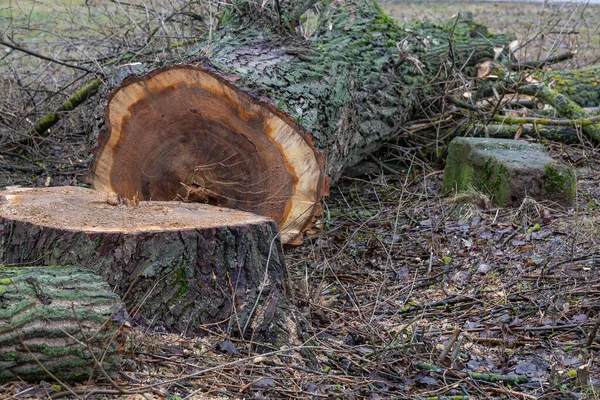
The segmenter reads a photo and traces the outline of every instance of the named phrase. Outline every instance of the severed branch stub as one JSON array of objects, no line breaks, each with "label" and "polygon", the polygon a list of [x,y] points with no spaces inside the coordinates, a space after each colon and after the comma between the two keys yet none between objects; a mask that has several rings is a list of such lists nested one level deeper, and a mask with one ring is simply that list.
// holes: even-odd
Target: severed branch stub
[{"label": "severed branch stub", "polygon": [[272,218],[279,226],[283,243],[299,244],[303,230],[307,229],[320,212],[320,199],[328,190],[328,179],[324,173],[324,158],[314,145],[311,135],[270,104],[248,91],[237,87],[230,79],[207,66],[176,65],[155,70],[145,75],[127,80],[110,95],[105,111],[106,129],[100,134],[94,162],[91,167],[93,187],[98,190],[118,193],[121,197],[146,200],[198,202],[251,212]]}]

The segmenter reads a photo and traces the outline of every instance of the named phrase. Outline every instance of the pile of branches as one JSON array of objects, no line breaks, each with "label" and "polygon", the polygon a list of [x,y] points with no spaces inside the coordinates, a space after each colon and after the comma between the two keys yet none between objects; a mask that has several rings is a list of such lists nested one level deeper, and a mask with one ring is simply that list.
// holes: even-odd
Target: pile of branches
[{"label": "pile of branches", "polygon": [[[422,158],[431,161],[439,160],[448,141],[457,136],[478,136],[515,139],[528,139],[547,140],[569,144],[581,143],[593,146],[600,144],[600,93],[595,88],[600,82],[600,66],[594,65],[575,70],[551,69],[557,64],[572,59],[577,53],[570,51],[538,61],[517,62],[513,54],[504,60],[488,61],[480,65],[476,77],[469,78],[455,70],[455,79],[447,81],[443,89],[444,95],[434,100],[434,110],[422,119],[413,121],[403,128],[400,141],[408,144],[418,152]],[[431,109],[431,99],[423,108]],[[429,149],[441,149],[436,154]]]},{"label": "pile of branches", "polygon": [[[87,171],[91,150],[95,141],[94,133],[102,122],[104,101],[87,101],[93,97],[105,99],[112,79],[118,79],[111,72],[127,64],[152,63],[168,59],[175,63],[183,61],[185,54],[215,28],[219,14],[229,3],[224,1],[156,0],[136,2],[89,0],[84,5],[65,3],[16,2],[0,7],[0,71],[0,90],[4,93],[0,105],[0,186],[11,184],[39,185],[44,184],[82,184]],[[47,21],[49,14],[53,18],[51,27]]]}]

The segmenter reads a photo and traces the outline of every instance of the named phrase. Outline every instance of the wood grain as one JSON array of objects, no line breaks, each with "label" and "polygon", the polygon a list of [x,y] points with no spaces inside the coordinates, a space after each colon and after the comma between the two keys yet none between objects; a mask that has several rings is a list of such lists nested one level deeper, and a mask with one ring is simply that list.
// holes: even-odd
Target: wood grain
[{"label": "wood grain", "polygon": [[146,75],[128,80],[111,95],[105,112],[106,130],[99,138],[99,145],[92,168],[93,187],[98,190],[115,192],[126,198],[138,197],[142,200],[179,200],[205,203],[252,212],[272,218],[280,227],[284,244],[298,242],[302,232],[312,221],[314,215],[320,211],[318,204],[327,187],[322,156],[315,148],[310,136],[271,105],[238,88],[234,84],[215,72],[203,67],[187,65],[178,65],[153,71]]}]

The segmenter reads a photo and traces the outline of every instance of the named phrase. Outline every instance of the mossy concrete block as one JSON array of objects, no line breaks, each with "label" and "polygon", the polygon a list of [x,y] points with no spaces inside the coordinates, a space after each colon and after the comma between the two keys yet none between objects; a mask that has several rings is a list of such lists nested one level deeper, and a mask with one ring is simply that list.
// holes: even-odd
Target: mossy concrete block
[{"label": "mossy concrete block", "polygon": [[566,205],[571,205],[576,197],[576,177],[573,169],[566,165],[557,163],[552,159],[542,145],[516,140],[460,137],[453,140],[450,144],[444,172],[444,190],[456,193],[474,188],[490,195],[495,205],[502,206],[519,205],[526,196],[539,200],[551,200]]}]

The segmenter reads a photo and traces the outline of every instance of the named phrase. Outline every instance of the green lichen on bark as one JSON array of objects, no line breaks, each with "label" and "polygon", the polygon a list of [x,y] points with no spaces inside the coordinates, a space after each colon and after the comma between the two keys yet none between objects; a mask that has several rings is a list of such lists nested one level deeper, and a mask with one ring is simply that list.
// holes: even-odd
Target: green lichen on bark
[{"label": "green lichen on bark", "polygon": [[[550,88],[547,84],[543,84],[521,86],[518,91],[523,94],[530,95],[538,98],[543,102],[554,107],[560,116],[571,119],[575,121],[583,121],[592,118],[590,114],[568,96]],[[580,126],[584,133],[597,143],[600,143],[600,123],[596,123]]]},{"label": "green lichen on bark", "polygon": [[551,86],[557,91],[566,95],[572,100],[582,107],[595,107],[600,106],[600,66],[596,65],[592,65],[584,68],[577,69],[545,72],[541,74],[543,78],[551,82]]},{"label": "green lichen on bark", "polygon": [[184,267],[180,267],[175,275],[175,280],[173,284],[173,288],[176,289],[176,293],[174,297],[176,299],[181,297],[185,295],[188,289],[189,284],[186,271]]},{"label": "green lichen on bark", "polygon": [[454,65],[468,72],[479,62],[494,57],[494,45],[507,42],[507,37],[495,37],[481,30],[481,26],[474,23],[469,15],[461,16],[458,22],[449,26],[422,24],[406,27],[399,26],[373,2],[356,0],[329,3],[321,14],[317,29],[310,41],[292,34],[279,34],[274,26],[269,29],[247,17],[248,13],[237,13],[233,8],[225,13],[210,42],[198,48],[191,55],[208,52],[207,60],[220,71],[237,75],[236,84],[249,89],[270,101],[313,134],[320,149],[327,155],[328,173],[334,181],[341,175],[343,169],[356,163],[400,132],[400,125],[421,113],[420,104],[438,91],[445,84],[447,71]]},{"label": "green lichen on bark", "polygon": [[103,82],[99,78],[95,78],[72,95],[53,113],[47,115],[40,120],[34,129],[37,133],[43,136],[47,136],[50,132],[48,130],[58,122],[61,118],[62,114],[73,110],[88,99],[96,94]]},{"label": "green lichen on bark", "polygon": [[0,273],[4,290],[0,295],[0,382],[22,379],[27,381],[52,380],[44,368],[62,381],[69,382],[92,379],[104,379],[94,358],[100,361],[104,370],[111,376],[117,372],[120,360],[117,343],[115,339],[118,326],[113,321],[114,313],[118,312],[119,298],[100,277],[88,271],[67,267],[22,267],[16,268],[0,267]]}]

